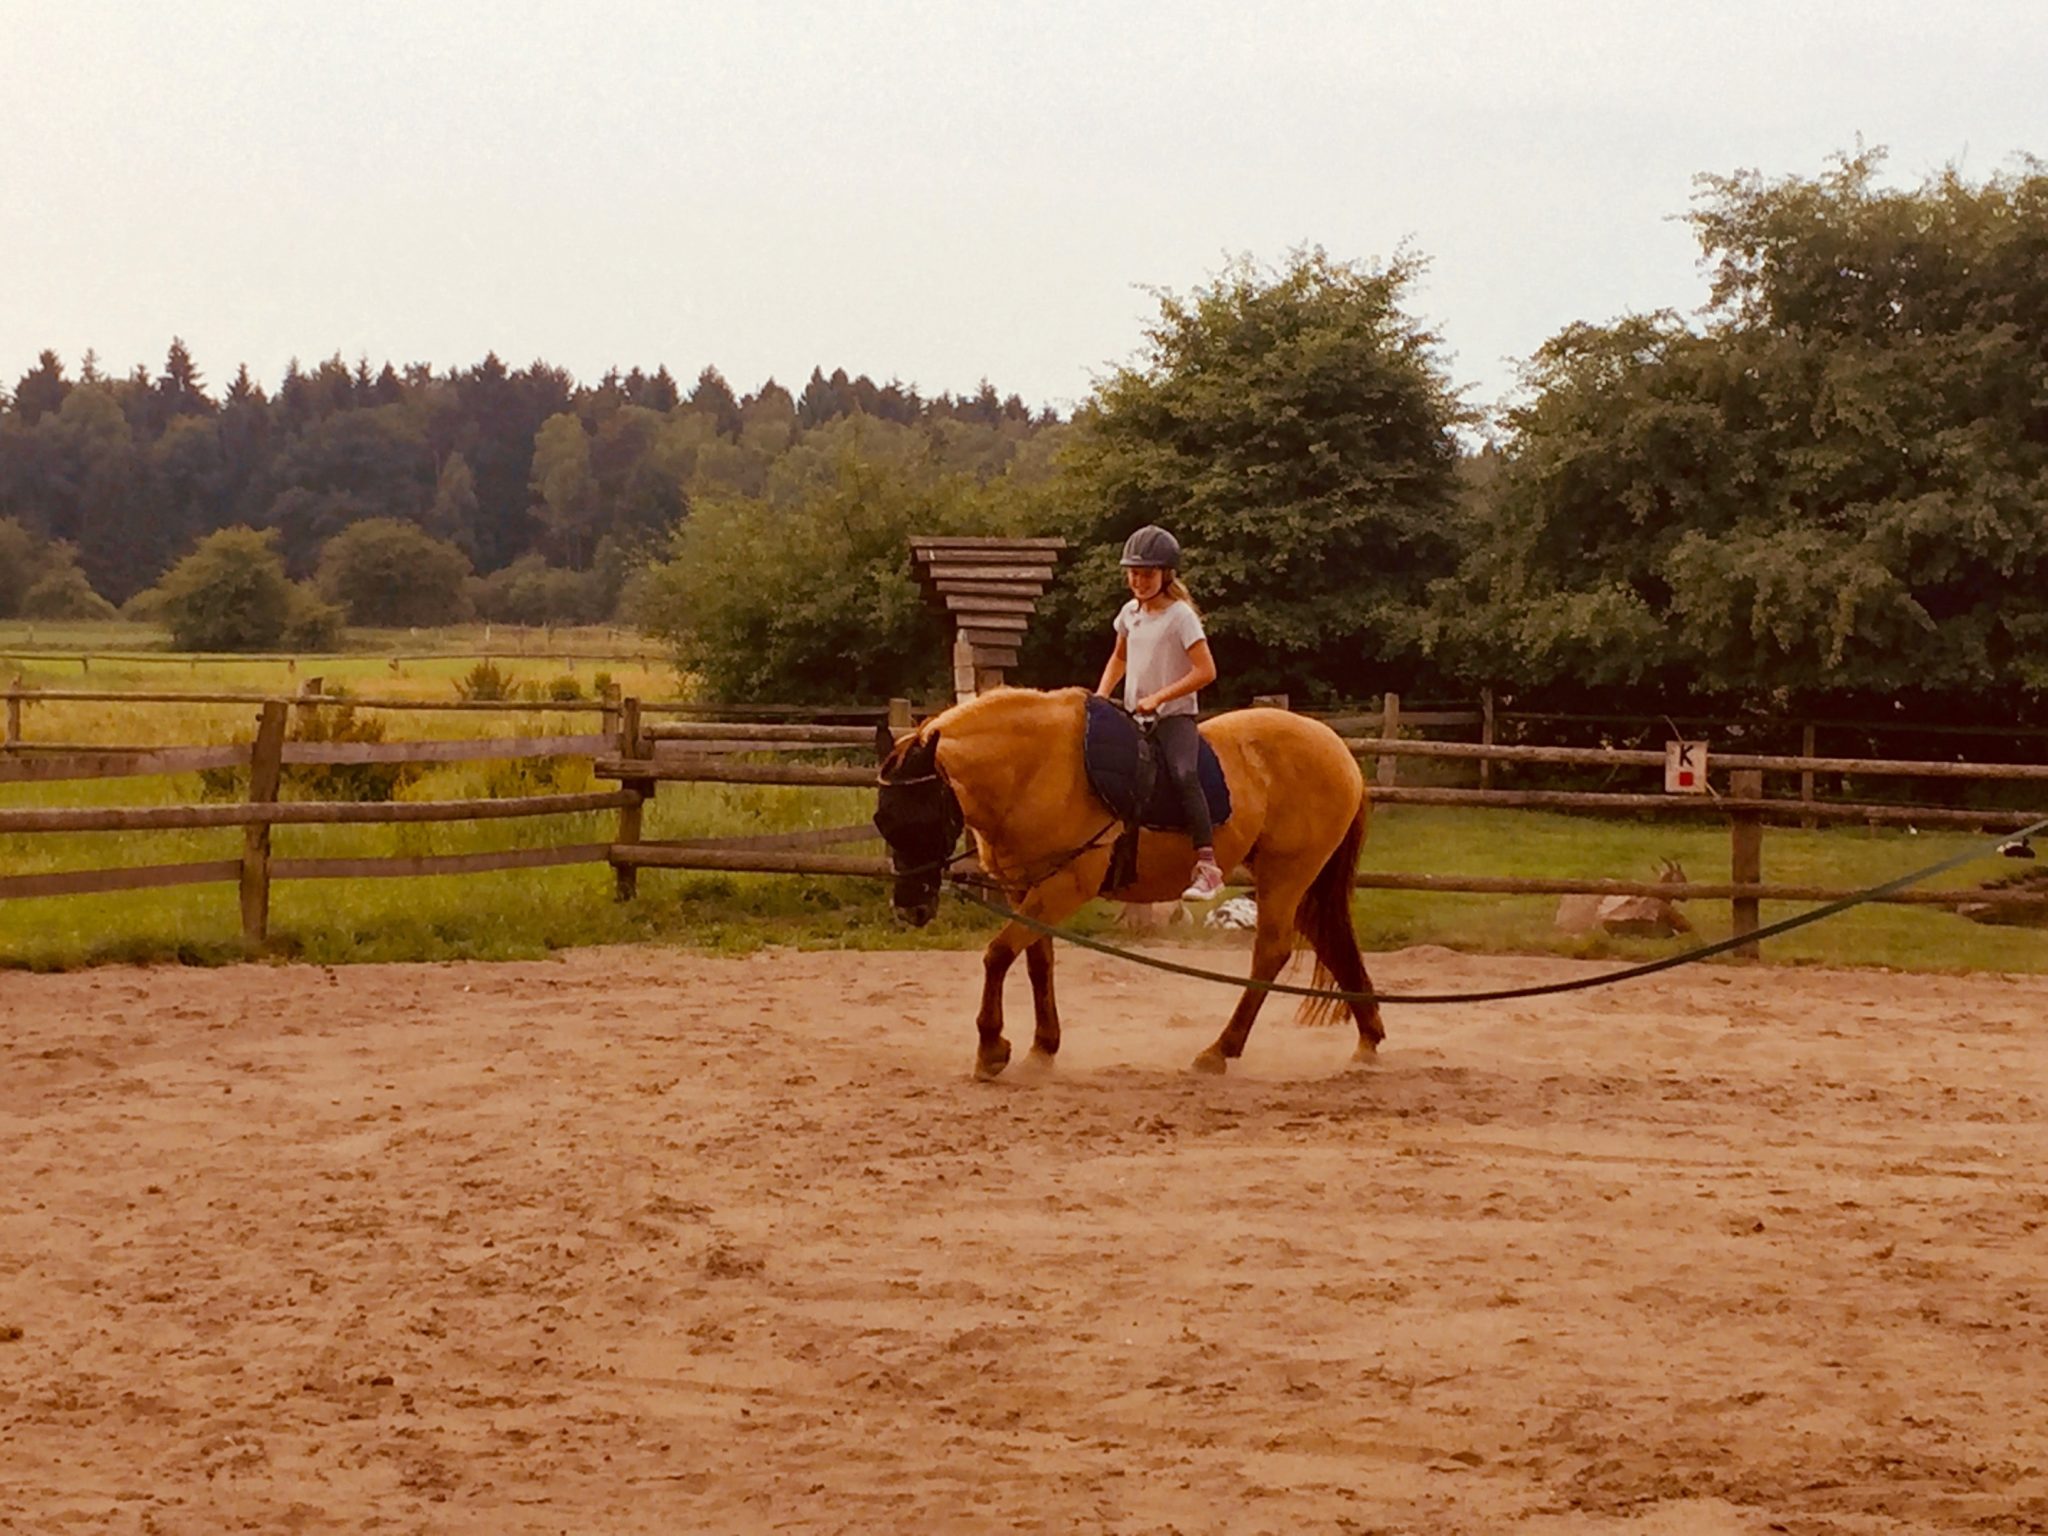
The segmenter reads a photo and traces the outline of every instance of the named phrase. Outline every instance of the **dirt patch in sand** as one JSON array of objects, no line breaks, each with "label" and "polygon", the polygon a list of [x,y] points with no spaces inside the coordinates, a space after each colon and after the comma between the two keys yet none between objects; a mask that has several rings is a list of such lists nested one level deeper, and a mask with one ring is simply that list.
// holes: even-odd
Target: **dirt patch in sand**
[{"label": "dirt patch in sand", "polygon": [[[41,1531],[889,1531],[1789,1533],[2048,1530],[2048,1173],[2048,980],[1713,968],[1523,1004],[1390,1010],[1382,1063],[1346,1072],[1351,1030],[1303,1029],[1276,1003],[1227,1079],[1185,1070],[1228,1011],[1227,993],[1067,951],[1059,966],[1068,1048],[1049,1075],[970,1080],[976,954],[768,954],[725,960],[651,948],[576,953],[547,964],[0,974],[0,1529]],[[1407,952],[1373,958],[1385,988],[1485,988],[1584,973],[1580,963]],[[1029,1041],[1019,974],[1010,1033]]]}]

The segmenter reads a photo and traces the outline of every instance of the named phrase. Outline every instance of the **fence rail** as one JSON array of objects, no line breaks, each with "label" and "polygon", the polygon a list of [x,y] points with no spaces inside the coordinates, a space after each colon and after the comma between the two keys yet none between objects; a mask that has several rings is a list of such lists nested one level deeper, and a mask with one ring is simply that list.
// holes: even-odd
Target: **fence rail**
[{"label": "fence rail", "polygon": [[[237,768],[249,774],[247,798],[231,804],[0,809],[0,834],[242,827],[246,843],[239,859],[0,876],[0,898],[77,894],[239,880],[245,936],[254,947],[267,935],[269,886],[273,880],[416,877],[589,863],[609,864],[621,895],[632,895],[640,868],[873,877],[890,872],[881,856],[826,850],[875,839],[866,824],[757,836],[655,841],[641,836],[645,803],[663,782],[866,788],[875,782],[870,763],[760,761],[779,753],[865,751],[877,720],[908,729],[914,714],[905,700],[881,706],[724,708],[722,719],[648,721],[650,711],[702,712],[714,706],[623,698],[583,705],[607,711],[606,733],[350,743],[286,740],[290,712],[325,702],[394,709],[464,707],[443,702],[207,695],[206,701],[258,704],[257,728],[250,743],[149,749],[60,749],[18,741],[18,703],[56,699],[56,693],[10,690],[10,749],[0,756],[0,785]],[[1644,750],[1416,740],[1399,733],[1425,725],[1462,726],[1483,718],[1446,710],[1403,713],[1390,697],[1377,735],[1356,734],[1360,715],[1337,716],[1347,746],[1374,771],[1377,803],[1712,817],[1731,828],[1731,879],[1716,883],[1361,873],[1360,889],[1510,895],[1640,896],[1732,902],[1737,934],[1754,931],[1762,901],[1832,901],[1852,892],[1761,879],[1764,825],[1791,820],[2006,829],[2035,820],[2038,813],[1766,796],[1765,775],[1796,776],[1809,797],[1814,774],[2037,785],[2048,783],[2048,765],[1728,753],[1711,760],[1728,789],[1714,797],[1603,791],[1472,788],[1401,784],[1394,770],[1404,760],[1540,765],[1637,771],[1662,768],[1664,753]],[[595,774],[620,786],[588,793],[414,802],[279,801],[282,771],[296,765],[411,764],[587,756]],[[290,825],[447,822],[608,813],[619,818],[610,840],[467,854],[323,858],[272,858],[270,829]],[[2048,907],[2048,892],[1972,889],[1896,892],[1884,900],[1915,906],[1979,905],[2018,911]],[[69,690],[87,702],[184,699],[191,695],[127,695]],[[509,701],[471,706],[508,712],[556,709],[562,704]]]}]

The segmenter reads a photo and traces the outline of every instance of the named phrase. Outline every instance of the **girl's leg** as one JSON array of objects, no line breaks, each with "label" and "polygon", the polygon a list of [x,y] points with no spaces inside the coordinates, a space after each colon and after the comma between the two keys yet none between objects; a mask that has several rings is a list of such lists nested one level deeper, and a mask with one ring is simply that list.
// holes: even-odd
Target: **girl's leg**
[{"label": "girl's leg", "polygon": [[1173,715],[1160,718],[1154,727],[1153,738],[1159,745],[1163,764],[1179,793],[1186,817],[1191,839],[1199,854],[1213,862],[1213,832],[1205,797],[1200,786],[1198,770],[1199,737],[1195,717],[1188,715]]}]

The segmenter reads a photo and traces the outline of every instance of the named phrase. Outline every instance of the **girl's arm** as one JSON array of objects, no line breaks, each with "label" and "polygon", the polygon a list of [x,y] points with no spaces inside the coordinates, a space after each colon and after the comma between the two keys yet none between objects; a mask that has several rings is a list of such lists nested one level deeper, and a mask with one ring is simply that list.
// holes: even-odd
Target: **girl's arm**
[{"label": "girl's arm", "polygon": [[1113,696],[1113,691],[1123,678],[1127,662],[1127,637],[1120,631],[1117,636],[1115,648],[1106,665],[1096,691],[1098,695],[1107,698]]},{"label": "girl's arm", "polygon": [[1191,670],[1173,683],[1137,702],[1136,711],[1140,713],[1153,713],[1164,703],[1195,692],[1215,681],[1218,675],[1208,641],[1204,638],[1188,647],[1186,652]]}]

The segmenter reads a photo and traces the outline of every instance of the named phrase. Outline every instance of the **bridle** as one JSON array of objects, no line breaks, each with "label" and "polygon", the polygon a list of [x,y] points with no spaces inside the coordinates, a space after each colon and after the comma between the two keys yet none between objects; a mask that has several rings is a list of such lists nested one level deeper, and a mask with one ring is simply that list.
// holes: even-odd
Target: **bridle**
[{"label": "bridle", "polygon": [[[1078,858],[1099,846],[1122,825],[1114,815],[1086,841],[1054,856],[1043,869],[1001,881],[973,873],[951,871],[960,838],[965,829],[965,818],[954,790],[934,759],[933,771],[894,779],[878,771],[876,782],[878,789],[909,787],[935,782],[941,786],[943,811],[950,834],[939,858],[909,868],[897,867],[891,871],[895,879],[907,879],[939,873],[941,887],[948,880],[959,886],[1026,891],[1061,871]],[[884,832],[893,860],[897,849]]]}]

